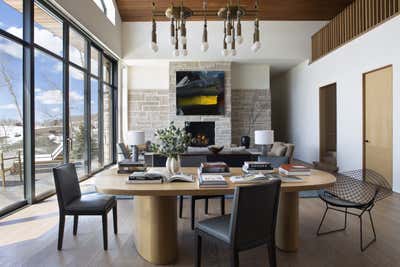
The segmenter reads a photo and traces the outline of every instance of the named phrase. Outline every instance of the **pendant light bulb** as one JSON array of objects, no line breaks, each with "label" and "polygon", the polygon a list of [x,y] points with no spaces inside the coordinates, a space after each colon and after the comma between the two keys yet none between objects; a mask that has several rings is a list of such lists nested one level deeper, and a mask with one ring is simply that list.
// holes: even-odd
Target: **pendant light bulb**
[{"label": "pendant light bulb", "polygon": [[170,40],[170,44],[173,46],[174,46],[176,41],[174,36],[171,36]]},{"label": "pendant light bulb", "polygon": [[150,46],[151,48],[154,52],[158,52],[158,48],[159,50],[157,43],[153,42],[152,41]]},{"label": "pendant light bulb", "polygon": [[228,50],[227,49],[223,49],[221,52],[222,56],[227,56],[228,54]]},{"label": "pendant light bulb", "polygon": [[208,42],[202,42],[201,46],[201,50],[202,52],[206,52],[208,50],[209,46]]},{"label": "pendant light bulb", "polygon": [[253,44],[251,48],[253,52],[257,52],[261,47],[261,43],[258,41],[257,41],[254,43]]},{"label": "pendant light bulb", "polygon": [[174,49],[173,52],[173,56],[178,57],[179,55],[179,50],[178,49]]},{"label": "pendant light bulb", "polygon": [[236,56],[237,54],[237,53],[236,49],[232,49],[234,50],[231,50],[231,54],[232,56]]}]

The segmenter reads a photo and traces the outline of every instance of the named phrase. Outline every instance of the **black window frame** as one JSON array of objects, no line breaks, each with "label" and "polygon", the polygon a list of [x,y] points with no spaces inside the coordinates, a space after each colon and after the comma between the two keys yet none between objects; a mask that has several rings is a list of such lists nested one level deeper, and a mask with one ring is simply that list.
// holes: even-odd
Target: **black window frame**
[{"label": "black window frame", "polygon": [[[0,36],[8,39],[23,46],[23,56],[22,60],[23,68],[23,131],[24,135],[23,142],[24,166],[24,192],[25,200],[16,202],[6,207],[0,209],[0,216],[19,208],[27,204],[36,203],[54,194],[55,190],[52,190],[36,196],[35,173],[34,165],[35,155],[35,105],[34,100],[35,76],[35,50],[39,51],[62,61],[63,67],[63,116],[64,138],[65,141],[69,134],[68,124],[69,116],[69,68],[71,66],[84,72],[84,84],[85,106],[84,111],[85,133],[85,153],[84,157],[86,170],[87,175],[81,178],[84,180],[112,165],[116,163],[117,117],[118,81],[118,60],[104,47],[100,44],[87,32],[52,5],[44,0],[22,0],[23,4],[23,9],[22,13],[23,19],[23,35],[22,39],[0,28]],[[98,79],[99,101],[103,88],[103,84],[109,85],[112,89],[112,142],[113,146],[112,153],[112,162],[107,165],[102,164],[101,168],[91,172],[91,155],[90,124],[91,115],[90,90],[91,86],[90,82],[92,77]],[[63,56],[58,55],[39,45],[34,42],[34,7],[35,3],[49,12],[62,22],[63,28]],[[85,53],[86,64],[85,68],[74,63],[69,60],[69,29],[72,28],[86,40]],[[102,59],[104,55],[112,64],[112,80],[111,85],[103,81],[103,73]],[[99,53],[99,76],[91,74],[91,48],[94,47]],[[64,141],[64,163],[69,160],[68,150],[67,148],[68,144]],[[99,103],[99,112],[102,111],[102,97]],[[99,115],[99,126],[103,119]],[[99,140],[102,140],[103,136],[99,136]],[[100,151],[99,155],[103,155],[103,151]],[[104,134],[100,128],[99,133]],[[98,149],[103,150],[102,145]]]}]

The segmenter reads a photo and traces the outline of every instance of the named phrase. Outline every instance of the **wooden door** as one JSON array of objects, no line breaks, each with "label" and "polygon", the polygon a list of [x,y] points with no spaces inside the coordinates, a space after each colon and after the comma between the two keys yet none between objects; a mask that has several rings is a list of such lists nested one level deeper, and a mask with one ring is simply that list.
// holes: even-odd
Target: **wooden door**
[{"label": "wooden door", "polygon": [[373,170],[384,176],[392,187],[392,166],[393,162],[392,157],[393,128],[392,125],[393,121],[392,117],[393,103],[393,76],[392,65],[364,74],[364,168]]},{"label": "wooden door", "polygon": [[336,166],[337,134],[337,116],[336,93],[336,83],[335,83],[320,88],[320,161],[331,165]]}]

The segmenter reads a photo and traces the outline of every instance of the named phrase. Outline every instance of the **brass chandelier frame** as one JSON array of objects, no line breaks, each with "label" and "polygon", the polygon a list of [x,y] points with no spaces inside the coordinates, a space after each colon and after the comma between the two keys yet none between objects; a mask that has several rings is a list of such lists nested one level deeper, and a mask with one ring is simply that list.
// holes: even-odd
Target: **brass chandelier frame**
[{"label": "brass chandelier frame", "polygon": [[[255,0],[255,4],[253,9],[246,9],[240,5],[240,0],[227,0],[226,6],[213,10],[208,9],[207,4],[207,0],[203,0],[203,9],[193,10],[185,6],[183,0],[180,0],[180,5],[175,5],[173,0],[171,0],[170,6],[165,10],[158,10],[154,0],[152,3],[152,40],[151,47],[155,53],[158,51],[156,25],[156,18],[166,18],[170,20],[171,37],[170,42],[174,48],[173,53],[176,57],[180,54],[184,56],[188,55],[187,46],[187,34],[186,21],[194,17],[203,18],[204,22],[201,49],[204,53],[208,50],[208,41],[207,20],[209,16],[224,21],[223,44],[222,54],[226,57],[229,53],[233,56],[236,56],[236,43],[241,44],[243,40],[242,35],[241,19],[248,17],[254,19],[253,46],[250,48],[256,53],[260,47],[260,29],[258,16],[259,10],[259,0]],[[236,2],[234,5],[232,1]],[[182,50],[180,51],[180,46]]]}]

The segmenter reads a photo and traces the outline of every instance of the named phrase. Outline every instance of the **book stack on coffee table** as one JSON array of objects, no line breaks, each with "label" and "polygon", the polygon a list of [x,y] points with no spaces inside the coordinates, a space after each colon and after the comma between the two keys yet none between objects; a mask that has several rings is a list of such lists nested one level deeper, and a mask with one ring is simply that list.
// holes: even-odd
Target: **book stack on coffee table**
[{"label": "book stack on coffee table", "polygon": [[242,171],[246,174],[260,174],[258,173],[267,174],[275,172],[270,162],[246,161],[245,161],[243,166],[242,167]]},{"label": "book stack on coffee table", "polygon": [[225,176],[230,174],[230,172],[229,168],[226,163],[222,162],[216,162],[212,163],[202,163],[198,171],[199,183],[199,187],[227,187],[228,185],[224,177]]},{"label": "book stack on coffee table", "polygon": [[279,169],[279,173],[284,175],[293,176],[307,176],[311,175],[311,169],[303,165],[297,164],[282,164]]}]

